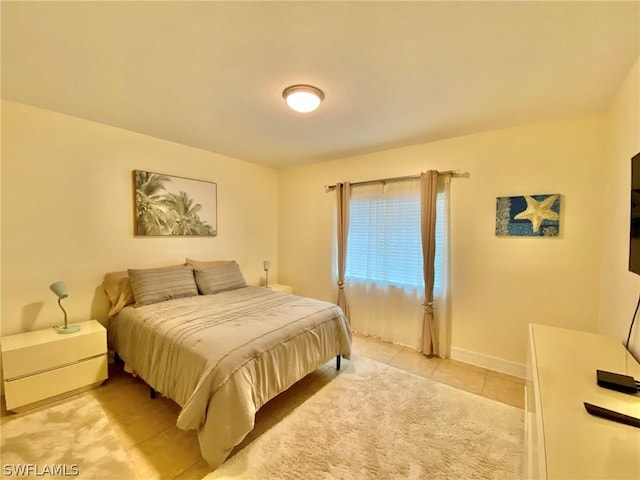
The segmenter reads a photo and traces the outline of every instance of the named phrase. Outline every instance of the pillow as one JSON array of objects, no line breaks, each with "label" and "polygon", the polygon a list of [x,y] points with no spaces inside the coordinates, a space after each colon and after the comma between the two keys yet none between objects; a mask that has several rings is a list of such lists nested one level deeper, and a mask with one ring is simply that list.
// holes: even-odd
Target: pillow
[{"label": "pillow", "polygon": [[246,287],[246,282],[241,273],[238,265],[235,261],[227,262],[223,265],[211,266],[199,268],[195,268],[195,279],[199,290],[202,295],[214,294],[219,292]]},{"label": "pillow", "polygon": [[125,276],[121,281],[119,285],[119,291],[117,300],[114,305],[113,303],[108,315],[108,316],[113,317],[122,310],[125,306],[130,305],[135,303],[134,296],[130,285],[129,278]]},{"label": "pillow", "polygon": [[128,270],[130,283],[136,307],[160,302],[172,299],[180,298],[198,295],[198,290],[195,282],[192,268],[188,266],[180,265],[168,267],[136,270],[132,268]]},{"label": "pillow", "polygon": [[222,260],[204,261],[200,261],[187,258],[186,260],[186,264],[194,268],[202,268],[214,266],[221,266],[229,264],[235,262],[232,260]]},{"label": "pillow", "polygon": [[112,317],[121,311],[126,306],[134,303],[133,293],[130,286],[128,276],[128,272],[124,271],[119,272],[112,272],[105,275],[103,282],[103,288],[109,299],[110,303],[110,308],[108,316]]},{"label": "pillow", "polygon": [[124,271],[118,272],[112,272],[105,274],[103,281],[103,288],[108,297],[111,304],[115,304],[117,300],[119,292],[119,286],[122,279],[128,277],[128,272]]}]

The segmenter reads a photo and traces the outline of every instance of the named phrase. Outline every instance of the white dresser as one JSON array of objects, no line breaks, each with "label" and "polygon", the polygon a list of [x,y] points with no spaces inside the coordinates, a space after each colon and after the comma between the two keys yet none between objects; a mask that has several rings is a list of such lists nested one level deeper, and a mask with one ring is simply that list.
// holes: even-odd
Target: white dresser
[{"label": "white dresser", "polygon": [[69,334],[59,334],[52,328],[3,337],[0,341],[5,396],[7,410],[18,411],[24,410],[48,400],[80,391],[101,384],[107,377],[107,357],[106,330],[99,322],[92,320],[79,323],[81,329],[77,332]]},{"label": "white dresser", "polygon": [[640,418],[640,395],[631,395],[599,387],[596,380],[596,369],[605,370],[632,376],[640,381],[640,365],[626,350],[620,341],[607,336],[547,326],[529,324],[529,352],[526,391],[526,406],[527,478],[558,479],[640,479],[640,429],[589,415],[582,402],[587,402],[628,415]]}]

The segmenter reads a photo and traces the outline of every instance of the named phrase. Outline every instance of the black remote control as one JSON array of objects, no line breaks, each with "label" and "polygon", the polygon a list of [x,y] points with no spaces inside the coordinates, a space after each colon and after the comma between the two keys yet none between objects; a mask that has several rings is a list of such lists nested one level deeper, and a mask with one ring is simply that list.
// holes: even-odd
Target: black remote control
[{"label": "black remote control", "polygon": [[584,405],[588,413],[592,415],[597,416],[614,421],[636,427],[640,429],[640,418],[638,418],[627,415],[611,410],[607,409],[603,407],[584,402]]}]

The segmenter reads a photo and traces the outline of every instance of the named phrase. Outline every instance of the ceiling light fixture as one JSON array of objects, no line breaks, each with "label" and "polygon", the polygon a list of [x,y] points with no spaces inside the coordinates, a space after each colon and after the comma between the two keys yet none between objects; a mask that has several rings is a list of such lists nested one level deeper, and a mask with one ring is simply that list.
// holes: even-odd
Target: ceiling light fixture
[{"label": "ceiling light fixture", "polygon": [[318,88],[308,85],[294,85],[285,89],[282,94],[290,108],[298,112],[305,113],[311,112],[317,109],[324,98],[324,93]]}]

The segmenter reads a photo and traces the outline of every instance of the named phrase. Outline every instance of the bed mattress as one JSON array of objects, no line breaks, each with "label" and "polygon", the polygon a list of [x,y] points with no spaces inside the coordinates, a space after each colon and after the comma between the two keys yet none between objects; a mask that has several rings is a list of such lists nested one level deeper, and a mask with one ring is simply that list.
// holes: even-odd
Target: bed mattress
[{"label": "bed mattress", "polygon": [[182,407],[177,422],[178,428],[197,430],[202,455],[213,468],[219,466],[235,446],[253,429],[255,413],[265,403],[303,377],[337,355],[349,358],[351,351],[351,330],[340,308],[333,304],[309,298],[271,291],[260,287],[247,287],[214,294],[176,299],[139,307],[127,306],[109,322],[109,344],[125,362],[125,369],[138,375],[158,392],[172,399]]}]

